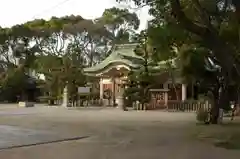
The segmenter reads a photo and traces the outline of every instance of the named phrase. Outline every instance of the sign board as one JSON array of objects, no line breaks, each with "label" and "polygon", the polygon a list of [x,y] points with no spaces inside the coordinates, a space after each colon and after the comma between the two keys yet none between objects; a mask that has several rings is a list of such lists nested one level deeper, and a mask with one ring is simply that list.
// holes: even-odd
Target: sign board
[{"label": "sign board", "polygon": [[78,87],[78,93],[84,93],[82,94],[90,93],[90,87]]},{"label": "sign board", "polygon": [[170,90],[168,89],[151,89],[148,91],[153,92],[168,92]]}]

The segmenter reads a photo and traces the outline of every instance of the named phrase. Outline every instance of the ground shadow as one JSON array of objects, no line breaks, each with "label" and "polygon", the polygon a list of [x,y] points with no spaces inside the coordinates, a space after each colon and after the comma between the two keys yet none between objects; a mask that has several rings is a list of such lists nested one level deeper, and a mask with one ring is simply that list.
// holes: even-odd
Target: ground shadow
[{"label": "ground shadow", "polygon": [[237,120],[233,121],[228,121],[218,125],[207,125],[197,124],[195,128],[193,130],[195,137],[196,137],[202,141],[209,143],[217,147],[226,148],[224,149],[240,150],[240,120]]}]

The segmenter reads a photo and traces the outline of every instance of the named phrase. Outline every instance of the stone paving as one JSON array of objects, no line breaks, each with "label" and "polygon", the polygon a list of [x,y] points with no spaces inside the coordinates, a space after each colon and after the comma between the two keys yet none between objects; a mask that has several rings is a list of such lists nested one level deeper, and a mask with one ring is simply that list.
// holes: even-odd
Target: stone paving
[{"label": "stone paving", "polygon": [[31,129],[21,128],[22,127],[4,125],[0,125],[0,150],[3,149],[5,149],[11,147],[15,147],[23,145],[27,145],[37,143],[48,142],[46,141],[57,140],[59,137],[55,133],[47,131],[43,131]]},{"label": "stone paving", "polygon": [[[106,109],[94,110],[90,109],[72,110],[68,110],[61,108],[49,108],[45,107],[25,108],[13,108],[8,108],[0,109],[0,149],[12,145],[20,145],[24,144],[29,146],[0,150],[0,158],[7,159],[90,159],[157,159],[201,159],[205,158],[230,159],[238,159],[240,155],[239,151],[228,150],[217,148],[199,141],[196,141],[189,137],[190,125],[194,125],[195,118],[195,114],[187,113],[172,113],[152,111],[144,112],[129,111],[125,112],[114,109]],[[66,140],[74,137],[87,137],[74,140]],[[47,144],[35,145],[28,145],[41,142],[40,143],[46,142]],[[62,142],[47,143],[49,141],[56,141],[58,140]]]}]

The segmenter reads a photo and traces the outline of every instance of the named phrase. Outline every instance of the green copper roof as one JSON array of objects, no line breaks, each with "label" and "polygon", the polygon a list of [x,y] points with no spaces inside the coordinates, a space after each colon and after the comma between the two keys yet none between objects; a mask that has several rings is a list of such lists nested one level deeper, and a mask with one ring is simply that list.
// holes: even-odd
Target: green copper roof
[{"label": "green copper roof", "polygon": [[137,44],[125,44],[123,45],[117,45],[114,49],[112,53],[104,60],[100,63],[94,66],[89,68],[85,68],[84,71],[85,73],[89,73],[100,72],[109,66],[118,63],[123,64],[128,66],[131,68],[137,68],[140,66],[144,59],[141,57],[135,54],[134,50]]},{"label": "green copper roof", "polygon": [[[104,60],[100,63],[92,67],[86,68],[84,69],[84,73],[90,76],[95,76],[99,73],[106,71],[112,67],[110,66],[120,65],[118,64],[123,65],[121,64],[128,66],[131,70],[136,71],[143,71],[144,69],[143,65],[144,61],[144,58],[135,54],[134,50],[138,44],[125,44],[121,45],[117,45],[109,56]],[[174,76],[179,77],[179,70],[177,69],[176,62],[177,59],[172,59],[168,61],[161,61],[157,63],[153,64],[150,64],[148,68],[151,73],[156,74],[161,74],[169,70],[169,68],[168,63],[172,64],[172,68],[174,72]]]}]

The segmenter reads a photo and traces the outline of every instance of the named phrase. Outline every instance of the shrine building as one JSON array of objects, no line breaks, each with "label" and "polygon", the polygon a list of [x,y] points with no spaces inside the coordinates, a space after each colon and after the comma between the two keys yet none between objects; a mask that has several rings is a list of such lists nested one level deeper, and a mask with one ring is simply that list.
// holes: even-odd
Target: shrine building
[{"label": "shrine building", "polygon": [[[106,59],[92,67],[86,68],[85,67],[84,72],[87,76],[91,76],[99,78],[100,98],[106,105],[108,100],[107,100],[104,93],[107,90],[111,92],[111,102],[108,104],[115,106],[115,105],[121,107],[123,103],[124,83],[128,77],[130,71],[138,71],[142,68],[144,61],[143,57],[136,55],[134,50],[138,44],[123,44],[121,45],[116,45],[112,52]],[[151,69],[162,70],[157,73],[155,79],[158,83],[158,87],[149,89],[152,93],[152,99],[155,103],[155,107],[162,107],[167,106],[168,101],[177,101],[175,100],[184,101],[187,99],[187,85],[183,83],[178,72],[174,73],[175,85],[176,88],[174,88],[169,74],[166,70],[166,61],[162,61],[156,66]]]}]

